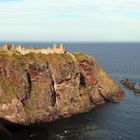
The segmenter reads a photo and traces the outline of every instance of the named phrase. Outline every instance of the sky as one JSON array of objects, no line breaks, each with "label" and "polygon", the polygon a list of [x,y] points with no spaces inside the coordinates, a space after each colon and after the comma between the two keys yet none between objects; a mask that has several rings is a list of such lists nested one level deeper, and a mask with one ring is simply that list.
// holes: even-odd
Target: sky
[{"label": "sky", "polygon": [[0,0],[0,40],[3,41],[67,41],[104,42],[140,42],[140,0]]}]

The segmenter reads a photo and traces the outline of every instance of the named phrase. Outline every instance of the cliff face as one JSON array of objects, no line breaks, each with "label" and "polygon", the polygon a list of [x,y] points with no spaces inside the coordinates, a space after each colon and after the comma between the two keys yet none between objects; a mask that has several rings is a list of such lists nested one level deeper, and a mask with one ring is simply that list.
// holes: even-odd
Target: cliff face
[{"label": "cliff face", "polygon": [[124,94],[120,88],[101,68],[96,62],[95,59],[80,53],[70,54],[72,53],[58,54],[50,54],[46,55],[40,54],[33,54],[21,55],[14,53],[12,54],[8,53],[0,52],[0,118],[16,123],[26,125],[42,122],[49,122],[63,117],[67,117],[75,114],[88,111],[97,105],[106,101],[116,102],[120,101]]}]

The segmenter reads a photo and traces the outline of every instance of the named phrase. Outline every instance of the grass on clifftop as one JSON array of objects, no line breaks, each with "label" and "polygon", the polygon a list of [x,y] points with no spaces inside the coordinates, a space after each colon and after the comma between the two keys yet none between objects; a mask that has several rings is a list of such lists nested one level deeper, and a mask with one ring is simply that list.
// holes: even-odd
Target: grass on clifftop
[{"label": "grass on clifftop", "polygon": [[16,84],[12,81],[8,79],[4,76],[0,74],[0,88],[1,92],[0,90],[1,94],[0,99],[0,104],[7,103],[9,103],[13,100],[12,99],[16,98],[16,92],[21,92],[21,88]]},{"label": "grass on clifftop", "polygon": [[39,62],[37,63],[44,62],[46,59],[49,62],[57,63],[58,62],[64,60],[62,61],[71,60],[70,54],[79,59],[85,59],[91,61],[95,61],[95,58],[92,57],[81,52],[77,52],[71,53],[70,52],[62,54],[52,53],[54,54],[46,54],[48,55],[40,53],[36,54],[37,53],[31,53],[24,55],[22,55],[18,53],[14,52],[15,53],[11,52],[8,52],[0,51],[0,56],[3,58],[8,58],[12,57],[18,60],[22,60],[26,62],[26,61],[29,62]]},{"label": "grass on clifftop", "polygon": [[19,57],[26,62],[39,63],[49,62],[52,63],[58,63],[60,61],[65,61],[70,60],[70,58],[68,54],[67,53],[63,54],[55,54],[57,53],[51,54],[46,54],[48,55],[40,53],[38,54],[32,53],[28,53],[30,54],[22,55]]},{"label": "grass on clifftop", "polygon": [[89,61],[96,61],[95,58],[94,58],[90,56],[85,54],[86,53],[80,52],[75,52],[71,54],[74,55],[76,58],[81,59],[85,59]]}]

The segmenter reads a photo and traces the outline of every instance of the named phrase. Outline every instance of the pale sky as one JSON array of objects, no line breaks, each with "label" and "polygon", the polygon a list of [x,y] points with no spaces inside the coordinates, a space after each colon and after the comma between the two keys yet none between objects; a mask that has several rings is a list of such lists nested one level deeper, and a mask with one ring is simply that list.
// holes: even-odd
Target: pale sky
[{"label": "pale sky", "polygon": [[5,41],[11,40],[12,41],[94,41],[98,41],[96,42],[105,41],[140,41],[140,0],[0,0],[0,40]]}]

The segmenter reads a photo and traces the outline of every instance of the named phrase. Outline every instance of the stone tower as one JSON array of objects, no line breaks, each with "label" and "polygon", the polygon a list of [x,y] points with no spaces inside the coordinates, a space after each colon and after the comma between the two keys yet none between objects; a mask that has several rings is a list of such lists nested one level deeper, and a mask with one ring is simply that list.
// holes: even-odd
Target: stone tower
[{"label": "stone tower", "polygon": [[53,49],[56,49],[57,48],[57,44],[55,42],[53,45]]},{"label": "stone tower", "polygon": [[65,51],[63,43],[60,44],[60,49],[61,53],[64,53]]},{"label": "stone tower", "polygon": [[6,51],[8,50],[8,45],[9,47],[8,43],[5,43],[2,47],[3,50]]},{"label": "stone tower", "polygon": [[16,47],[16,51],[22,54],[22,47],[20,45]]}]

